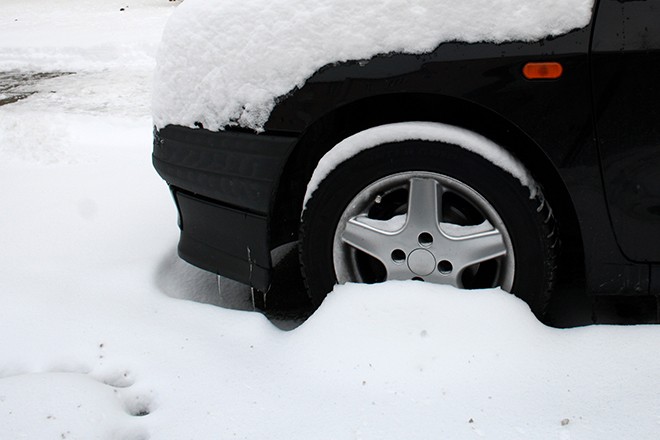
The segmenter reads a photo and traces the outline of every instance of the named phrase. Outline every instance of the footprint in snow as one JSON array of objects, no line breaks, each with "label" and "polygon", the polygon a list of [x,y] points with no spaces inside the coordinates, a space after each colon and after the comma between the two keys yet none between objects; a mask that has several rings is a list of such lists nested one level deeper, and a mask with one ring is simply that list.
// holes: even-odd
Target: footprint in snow
[{"label": "footprint in snow", "polygon": [[85,373],[77,372],[54,372],[21,374],[0,378],[0,417],[4,420],[0,425],[0,438],[90,438],[128,440],[147,440],[149,435],[140,417],[149,415],[153,407],[153,394],[151,390],[140,389],[135,383],[134,375],[129,370],[108,370]]}]

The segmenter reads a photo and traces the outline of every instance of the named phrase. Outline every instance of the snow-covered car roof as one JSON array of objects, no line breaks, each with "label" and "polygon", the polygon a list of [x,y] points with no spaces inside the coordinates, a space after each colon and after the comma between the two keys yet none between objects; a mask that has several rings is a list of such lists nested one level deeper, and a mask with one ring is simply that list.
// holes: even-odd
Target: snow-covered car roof
[{"label": "snow-covered car roof", "polygon": [[337,62],[368,59],[378,54],[430,52],[443,42],[484,42],[533,41],[562,34],[589,24],[594,0],[385,0],[377,1],[367,0],[186,0],[172,16],[166,27],[158,57],[153,103],[154,124],[159,128],[172,124],[193,127],[197,121],[207,129],[218,130],[230,125],[237,125],[259,131],[263,129],[277,98],[300,86],[321,67]]}]

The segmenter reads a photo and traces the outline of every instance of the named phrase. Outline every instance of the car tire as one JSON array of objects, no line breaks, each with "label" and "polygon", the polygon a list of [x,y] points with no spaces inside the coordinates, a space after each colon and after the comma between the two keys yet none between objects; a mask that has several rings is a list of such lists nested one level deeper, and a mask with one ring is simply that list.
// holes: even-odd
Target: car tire
[{"label": "car tire", "polygon": [[554,216],[540,189],[532,191],[513,176],[479,155],[455,145],[438,142],[410,141],[384,144],[361,152],[337,166],[318,186],[307,203],[301,219],[299,249],[301,268],[311,301],[317,307],[337,283],[354,282],[374,283],[390,280],[416,280],[453,285],[460,288],[475,289],[499,286],[523,299],[537,316],[542,316],[548,303],[555,277],[559,239]]}]

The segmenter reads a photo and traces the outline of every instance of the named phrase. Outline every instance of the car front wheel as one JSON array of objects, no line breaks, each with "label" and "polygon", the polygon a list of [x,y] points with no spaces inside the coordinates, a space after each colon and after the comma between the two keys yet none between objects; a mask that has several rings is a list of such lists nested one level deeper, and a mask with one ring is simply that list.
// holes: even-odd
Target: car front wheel
[{"label": "car front wheel", "polygon": [[308,201],[301,223],[300,257],[302,269],[312,303],[319,304],[336,283],[356,282],[375,283],[391,280],[416,280],[470,289],[498,287],[515,294],[527,302],[535,314],[542,315],[547,304],[555,275],[558,239],[552,211],[539,190],[532,192],[513,176],[477,154],[457,146],[439,142],[407,141],[382,145],[362,152],[339,165],[321,182]]}]

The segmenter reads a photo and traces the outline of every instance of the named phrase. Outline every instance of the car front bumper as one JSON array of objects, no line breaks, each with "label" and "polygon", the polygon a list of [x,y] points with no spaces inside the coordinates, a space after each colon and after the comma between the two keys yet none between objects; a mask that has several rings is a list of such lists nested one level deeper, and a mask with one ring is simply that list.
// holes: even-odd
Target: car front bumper
[{"label": "car front bumper", "polygon": [[269,215],[278,180],[286,159],[295,141],[292,137],[228,131],[214,132],[175,126],[169,126],[154,132],[153,164],[160,175],[170,186],[178,209],[181,234],[178,249],[179,256],[193,265],[250,285],[264,292],[269,289],[271,264],[269,230]]}]

